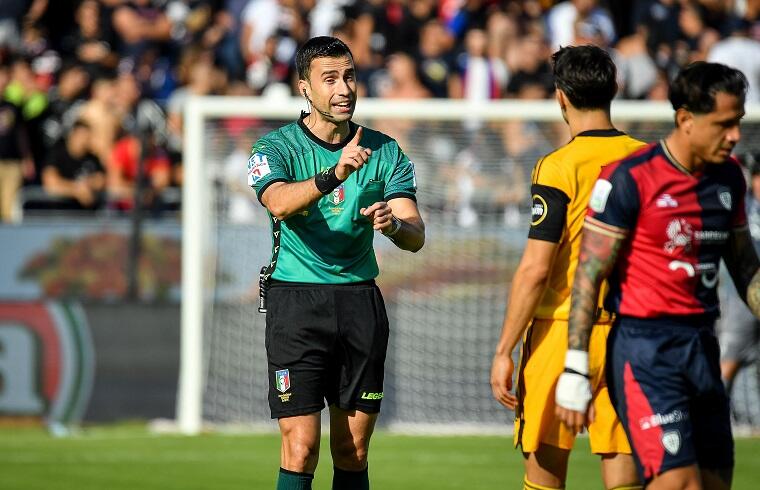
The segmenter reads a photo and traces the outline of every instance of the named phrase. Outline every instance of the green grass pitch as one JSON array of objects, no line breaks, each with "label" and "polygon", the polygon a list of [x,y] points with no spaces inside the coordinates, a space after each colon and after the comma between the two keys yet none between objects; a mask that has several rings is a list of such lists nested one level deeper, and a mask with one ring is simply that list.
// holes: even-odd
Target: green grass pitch
[{"label": "green grass pitch", "polygon": [[[0,429],[0,487],[4,490],[168,490],[181,489],[274,490],[279,458],[279,439],[277,434],[251,435],[228,435],[216,434],[191,437],[151,435],[142,426],[122,426],[85,429],[70,437],[53,439],[40,429]],[[521,489],[522,459],[507,437],[469,437],[403,436],[380,431],[373,438],[370,456],[370,479],[374,490],[438,490]],[[737,439],[737,463],[733,489],[738,490],[757,489],[760,476],[760,439]],[[568,489],[602,489],[598,474],[598,459],[588,454],[588,441],[581,438],[570,462]],[[327,441],[323,440],[322,460],[317,471],[314,489],[329,490],[332,470]]]}]

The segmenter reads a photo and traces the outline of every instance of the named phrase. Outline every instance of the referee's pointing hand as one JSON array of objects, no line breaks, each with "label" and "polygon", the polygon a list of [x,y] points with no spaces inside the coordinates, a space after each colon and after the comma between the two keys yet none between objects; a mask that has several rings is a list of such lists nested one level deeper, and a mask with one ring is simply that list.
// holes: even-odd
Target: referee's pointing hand
[{"label": "referee's pointing hand", "polygon": [[342,181],[346,180],[352,173],[358,170],[368,161],[371,151],[369,148],[365,148],[359,145],[363,130],[362,126],[359,126],[354,136],[343,149],[335,170],[336,177]]}]

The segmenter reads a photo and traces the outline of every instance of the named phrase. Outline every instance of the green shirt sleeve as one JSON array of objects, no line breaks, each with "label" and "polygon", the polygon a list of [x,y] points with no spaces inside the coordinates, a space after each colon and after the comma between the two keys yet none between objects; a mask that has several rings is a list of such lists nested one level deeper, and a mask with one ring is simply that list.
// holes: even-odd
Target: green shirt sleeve
[{"label": "green shirt sleeve", "polygon": [[397,152],[397,156],[394,169],[385,187],[385,192],[384,199],[387,201],[394,198],[405,197],[416,201],[416,177],[413,163],[399,147],[394,141]]},{"label": "green shirt sleeve", "polygon": [[247,164],[247,173],[248,185],[254,189],[260,202],[261,196],[266,188],[273,183],[282,181],[289,182],[293,180],[282,156],[273,146],[265,142],[259,141],[252,147],[251,154]]}]

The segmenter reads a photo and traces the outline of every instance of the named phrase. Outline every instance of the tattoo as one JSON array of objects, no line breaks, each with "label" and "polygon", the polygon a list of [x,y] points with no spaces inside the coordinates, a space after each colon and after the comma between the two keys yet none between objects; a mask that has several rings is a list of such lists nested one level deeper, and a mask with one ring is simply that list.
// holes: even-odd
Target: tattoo
[{"label": "tattoo", "polygon": [[726,252],[723,257],[737,290],[742,298],[756,317],[760,317],[760,262],[755,251],[750,233],[747,228],[731,231]]},{"label": "tattoo", "polygon": [[599,294],[602,282],[610,273],[617,259],[618,253],[624,241],[624,238],[585,228],[582,237],[579,261],[574,279],[571,297],[571,306],[568,329],[568,349],[574,349],[588,351],[591,329],[596,318]]}]

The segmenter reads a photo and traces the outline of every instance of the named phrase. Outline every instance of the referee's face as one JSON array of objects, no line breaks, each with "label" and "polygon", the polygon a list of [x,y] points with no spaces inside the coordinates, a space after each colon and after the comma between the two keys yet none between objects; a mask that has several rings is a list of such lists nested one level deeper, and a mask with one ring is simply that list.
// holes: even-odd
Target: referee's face
[{"label": "referee's face", "polygon": [[350,120],[354,112],[356,101],[356,81],[353,61],[349,56],[343,57],[323,57],[312,59],[308,87],[305,89],[312,105],[316,110],[323,118],[332,122],[338,123]]}]

